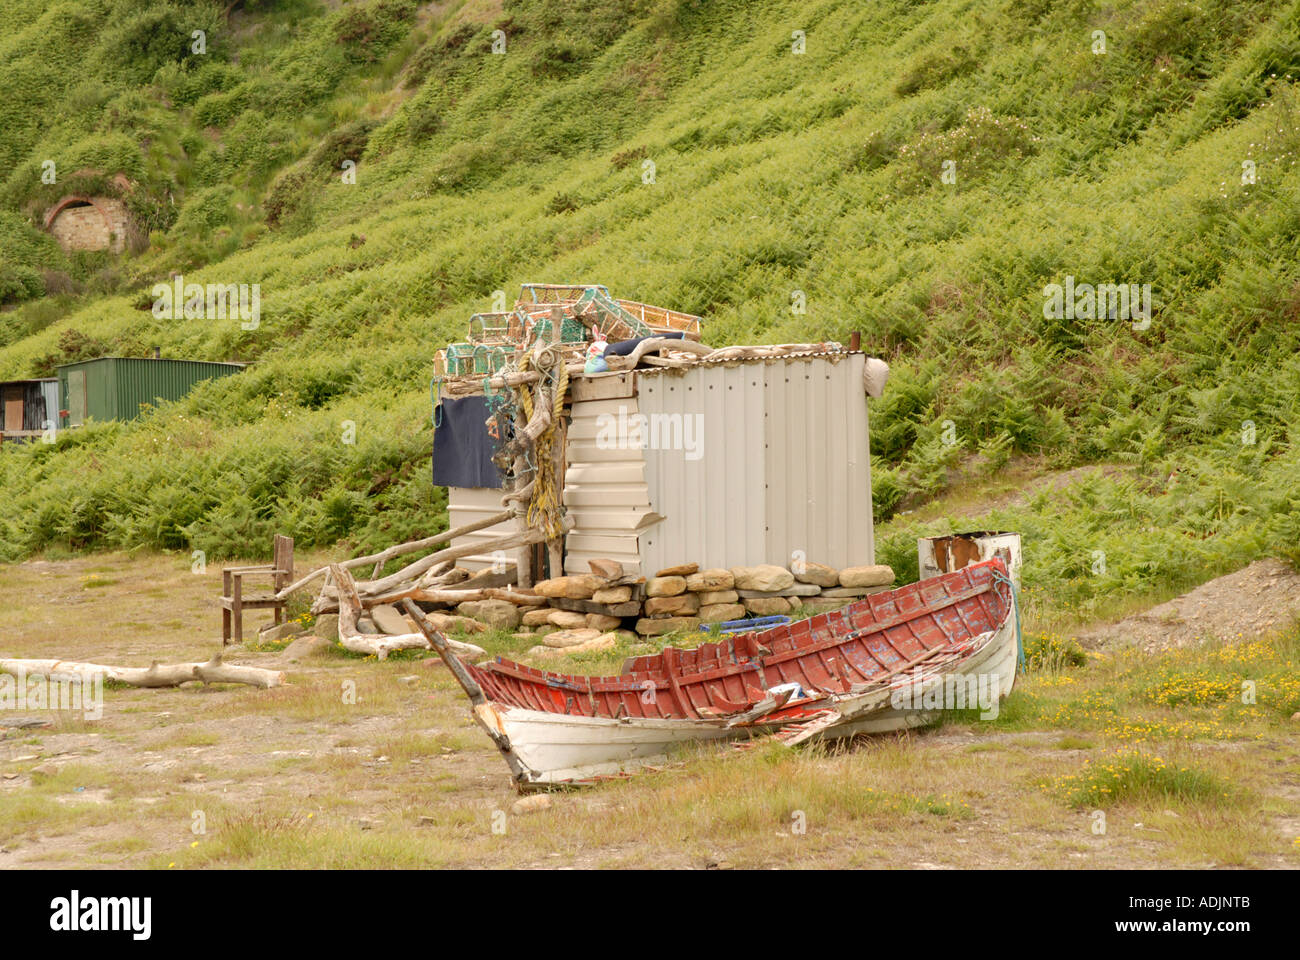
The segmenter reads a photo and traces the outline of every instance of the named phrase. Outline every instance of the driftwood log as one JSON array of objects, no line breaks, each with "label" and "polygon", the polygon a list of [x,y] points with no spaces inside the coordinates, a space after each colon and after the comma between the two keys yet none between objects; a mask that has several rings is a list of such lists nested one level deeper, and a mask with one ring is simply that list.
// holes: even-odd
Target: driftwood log
[{"label": "driftwood log", "polygon": [[[537,529],[524,529],[516,532],[488,540],[448,548],[429,555],[387,577],[364,584],[364,592],[372,596],[393,590],[409,580],[415,579],[440,562],[451,561],[478,554],[508,549],[538,542],[546,538],[545,530]],[[572,528],[573,520],[569,518],[566,530]]]},{"label": "driftwood log", "polygon": [[[341,645],[350,651],[373,655],[384,661],[392,651],[406,649],[432,649],[430,642],[423,633],[404,634],[393,636],[360,633],[356,625],[363,607],[356,584],[351,575],[341,565],[335,564],[331,566],[331,574],[339,589],[340,596],[339,613],[339,636]],[[447,640],[457,653],[464,656],[480,657],[487,652],[475,645],[452,640]]]},{"label": "driftwood log", "polygon": [[16,673],[58,680],[73,680],[92,681],[97,677],[122,683],[134,687],[151,688],[174,687],[189,681],[244,684],[265,689],[284,685],[285,673],[255,667],[225,664],[218,653],[209,661],[202,663],[161,664],[155,660],[149,667],[120,667],[83,662],[47,659],[0,659],[0,672]]},{"label": "driftwood log", "polygon": [[839,344],[823,343],[788,343],[786,344],[758,345],[740,345],[720,348],[706,352],[704,359],[712,361],[736,359],[776,358],[798,353],[811,353],[842,352],[843,348]]},{"label": "driftwood log", "polygon": [[630,356],[633,366],[640,362],[647,354],[667,350],[692,353],[702,357],[714,352],[712,348],[694,341],[674,338],[655,337],[642,340],[633,350]]}]

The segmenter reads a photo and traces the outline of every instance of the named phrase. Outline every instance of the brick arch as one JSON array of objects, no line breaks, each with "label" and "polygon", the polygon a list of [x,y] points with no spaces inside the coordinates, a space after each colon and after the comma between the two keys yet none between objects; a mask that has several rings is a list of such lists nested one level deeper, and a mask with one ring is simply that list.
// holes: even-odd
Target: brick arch
[{"label": "brick arch", "polygon": [[[46,231],[52,234],[65,250],[108,250],[114,253],[121,253],[125,247],[130,227],[129,213],[121,199],[80,194],[65,195],[50,208],[43,219]],[[69,211],[74,211],[78,215],[69,220]],[[80,214],[83,209],[95,212]]]},{"label": "brick arch", "polygon": [[93,197],[81,195],[67,195],[58,201],[47,213],[44,220],[44,227],[47,231],[61,212],[69,207],[76,205],[87,205],[93,207],[100,214],[111,231],[111,223],[106,213]]}]

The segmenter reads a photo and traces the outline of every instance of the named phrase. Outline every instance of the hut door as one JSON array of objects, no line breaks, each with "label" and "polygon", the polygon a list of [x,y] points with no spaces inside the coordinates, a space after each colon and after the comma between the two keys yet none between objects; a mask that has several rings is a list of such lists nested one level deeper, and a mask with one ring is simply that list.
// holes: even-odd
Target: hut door
[{"label": "hut door", "polygon": [[24,392],[22,384],[13,384],[4,386],[3,399],[3,431],[8,432],[14,432],[23,430],[23,402]]},{"label": "hut door", "polygon": [[86,376],[84,370],[73,370],[68,372],[68,397],[69,425],[80,425],[84,422],[86,415]]}]

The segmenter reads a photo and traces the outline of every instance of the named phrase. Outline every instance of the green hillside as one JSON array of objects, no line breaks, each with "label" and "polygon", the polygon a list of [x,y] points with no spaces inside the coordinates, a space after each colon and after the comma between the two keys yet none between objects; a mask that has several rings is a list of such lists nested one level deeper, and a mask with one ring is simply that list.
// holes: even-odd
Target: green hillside
[{"label": "green hillside", "polygon": [[[872,411],[877,509],[886,525],[881,557],[907,575],[917,532],[945,529],[946,519],[915,510],[961,475],[970,484],[1099,462],[1117,467],[1071,488],[1012,501],[978,521],[1027,534],[1027,581],[1072,604],[1187,585],[1266,553],[1300,556],[1300,257],[1300,99],[1300,2],[1221,0],[883,0],[866,3],[663,0],[546,2],[9,0],[0,15],[0,158],[7,173],[0,200],[0,379],[48,372],[54,364],[104,352],[257,362],[131,424],[101,424],[0,454],[0,560],[51,550],[121,548],[204,549],[211,559],[266,549],[277,530],[308,544],[367,548],[443,527],[445,502],[429,480],[431,358],[502,290],[512,301],[521,282],[599,282],[618,295],[703,314],[708,343],[846,340],[851,330],[892,365],[891,383]],[[36,225],[57,197],[105,185],[115,171],[135,181],[127,203],[150,232],[147,250],[66,257]],[[261,322],[155,319],[150,288],[179,271],[189,283],[260,283]],[[1150,284],[1151,320],[1044,316],[1044,286],[1077,282]],[[47,158],[70,180],[40,182]],[[192,53],[192,30],[205,30],[206,53]]]}]

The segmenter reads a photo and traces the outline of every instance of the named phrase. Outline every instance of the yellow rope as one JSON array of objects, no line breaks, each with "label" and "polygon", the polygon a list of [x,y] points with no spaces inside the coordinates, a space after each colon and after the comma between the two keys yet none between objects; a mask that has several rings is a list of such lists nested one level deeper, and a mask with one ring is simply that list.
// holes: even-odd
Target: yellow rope
[{"label": "yellow rope", "polygon": [[[554,397],[552,421],[539,438],[535,450],[536,461],[533,494],[527,509],[527,521],[530,527],[544,529],[551,538],[558,537],[563,531],[560,515],[560,499],[554,461],[554,447],[569,377],[567,368],[561,359]],[[519,394],[525,423],[532,419],[533,404],[530,392],[526,387],[520,389]],[[527,370],[531,364],[531,355],[526,353],[520,362],[520,372]]]}]

